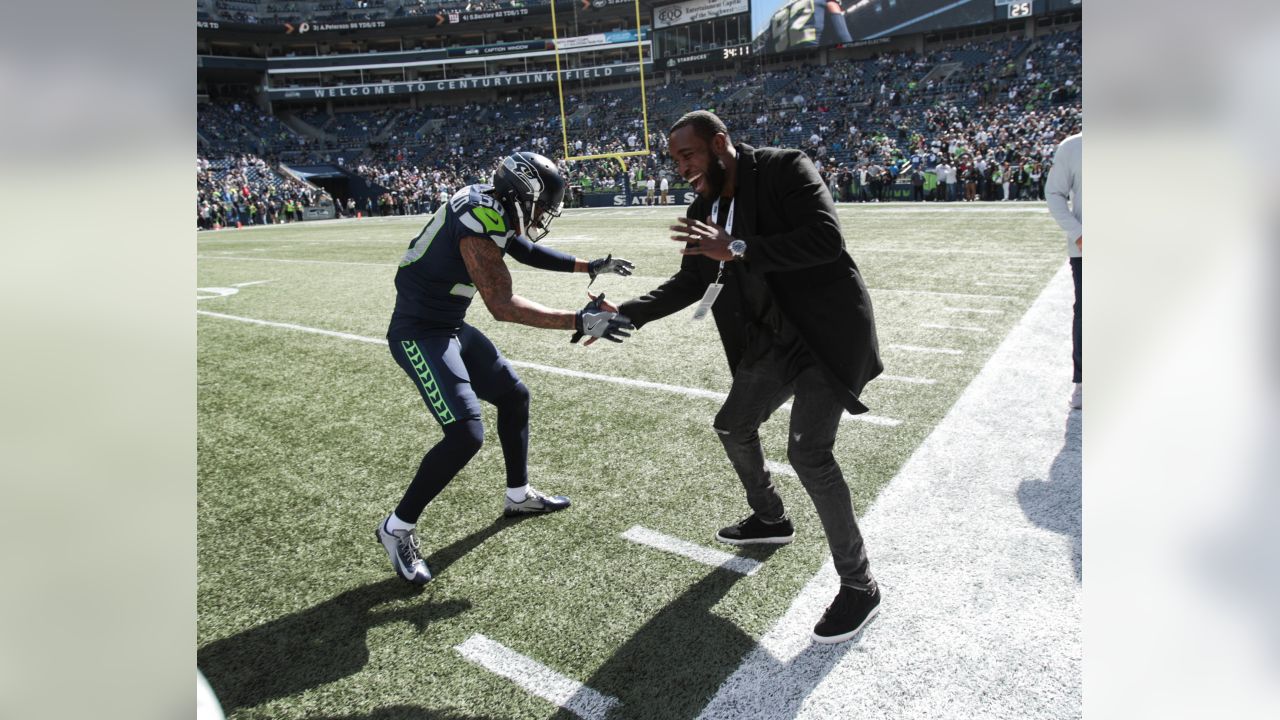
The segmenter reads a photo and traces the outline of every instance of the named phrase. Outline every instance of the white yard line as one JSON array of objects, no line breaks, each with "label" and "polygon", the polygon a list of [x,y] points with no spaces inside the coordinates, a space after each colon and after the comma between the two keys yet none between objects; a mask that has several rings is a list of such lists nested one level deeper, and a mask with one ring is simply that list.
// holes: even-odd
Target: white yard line
[{"label": "white yard line", "polygon": [[[255,257],[198,255],[198,259],[243,261],[256,262],[270,262],[292,264],[359,266],[391,268],[399,267],[394,263],[371,263],[367,262]],[[1015,296],[966,293],[957,293],[923,290],[888,288],[869,288],[873,292],[898,293],[985,299],[1018,300]],[[669,277],[633,275],[625,278],[610,278],[658,283],[665,282]],[[546,271],[532,269],[510,268],[510,272],[521,273],[541,273]]]},{"label": "white yard line", "polygon": [[252,281],[232,284],[231,287],[235,287],[237,288],[269,283],[273,280],[260,280],[258,281]]},{"label": "white yard line", "polygon": [[[692,397],[698,397],[722,401],[728,397],[726,393],[613,376],[603,375],[509,359],[513,366],[564,376],[598,381],[671,393]],[[334,337],[366,343],[383,345],[387,342],[385,338],[375,338],[281,322],[268,321],[202,310],[197,310],[197,314],[258,325]],[[852,415],[845,413],[842,417],[842,421],[855,421],[889,427],[900,425],[901,420],[868,414]],[[789,401],[780,408],[790,412],[792,406]]]},{"label": "white yard line", "polygon": [[880,614],[856,640],[832,647],[811,643],[810,631],[835,593],[838,580],[830,561],[809,581],[783,617],[720,688],[700,717],[709,720],[882,717],[899,719],[982,718],[1073,720],[1081,717],[1081,586],[1077,573],[1080,554],[1080,413],[1068,414],[1071,286],[1069,272],[1059,272],[944,418],[859,520],[884,598]]},{"label": "white yard line", "polygon": [[991,282],[975,281],[973,285],[981,287],[1004,287],[1024,289],[1028,286],[1024,283]]},{"label": "white yard line", "polygon": [[762,565],[759,561],[691,543],[678,538],[663,534],[637,525],[620,534],[622,538],[669,553],[681,556],[712,567],[722,568],[745,575],[752,575],[758,571]]},{"label": "white yard line", "polygon": [[615,708],[621,705],[620,701],[590,688],[547,667],[540,663],[478,633],[472,635],[465,641],[453,648],[465,659],[513,682],[528,692],[572,713],[585,720],[602,720]]},{"label": "white yard line", "polygon": [[291,264],[330,265],[359,266],[395,268],[399,266],[394,263],[375,263],[363,262],[296,259],[256,257],[198,255],[197,259],[226,260],[260,262],[271,262]]},{"label": "white yard line", "polygon": [[937,296],[944,297],[955,297],[985,299],[1012,300],[1019,300],[1014,296],[948,292],[921,290],[884,288],[868,288],[871,292],[912,294]]},{"label": "white yard line", "polygon": [[989,331],[987,328],[976,326],[959,326],[942,324],[926,323],[922,323],[920,327],[932,329],[951,330],[985,333]]},{"label": "white yard line", "polygon": [[1004,310],[977,308],[969,308],[945,306],[943,310],[947,312],[960,313],[965,313],[988,314],[992,315],[1003,314]]},{"label": "white yard line", "polygon": [[523,368],[531,369],[546,373],[605,382],[639,388],[656,390],[693,397],[698,397],[723,401],[728,394],[708,390],[671,385],[648,381],[597,374],[522,361],[510,360],[512,365]]},{"label": "white yard line", "polygon": [[[1028,201],[1015,204],[999,201],[929,203],[917,203],[906,201],[890,201],[882,203],[863,203],[839,202],[835,204],[836,210],[851,213],[865,211],[883,213],[995,213],[1008,214],[1013,213],[1047,215],[1047,207],[1043,201]],[[677,211],[683,215],[688,204],[672,204],[667,206],[659,205],[604,206],[564,209],[564,217],[578,213],[591,214],[624,213],[635,215],[660,214],[664,211]],[[686,187],[678,192],[689,192]]]},{"label": "white yard line", "polygon": [[986,201],[982,204],[966,203],[912,203],[905,201],[895,201],[886,203],[836,203],[837,209],[848,212],[867,211],[879,214],[943,213],[947,214],[964,213],[982,214],[987,213],[1010,213],[1047,215],[1047,207],[1043,202],[1021,206],[998,206]]},{"label": "white yard line", "polygon": [[914,247],[894,246],[855,246],[849,251],[853,255],[868,252],[898,253],[938,254],[951,255],[955,254],[966,255],[1003,256],[1009,262],[1024,260],[1035,260],[1040,259],[1038,255],[1021,254],[1008,251],[951,248]]},{"label": "white yard line", "polygon": [[934,379],[892,375],[880,375],[875,379],[881,380],[906,383],[909,384],[917,384],[932,385],[938,382]]},{"label": "white yard line", "polygon": [[788,464],[774,461],[766,461],[766,465],[770,472],[776,474],[792,477],[799,477],[793,467]]},{"label": "white yard line", "polygon": [[375,344],[386,344],[386,339],[371,338],[348,333],[314,328],[294,324],[262,320],[202,310],[197,310],[197,314],[263,326],[292,330],[313,334],[323,335],[342,339]]},{"label": "white yard line", "polygon": [[889,344],[887,348],[910,352],[929,354],[961,355],[964,351],[958,349],[895,344]]}]

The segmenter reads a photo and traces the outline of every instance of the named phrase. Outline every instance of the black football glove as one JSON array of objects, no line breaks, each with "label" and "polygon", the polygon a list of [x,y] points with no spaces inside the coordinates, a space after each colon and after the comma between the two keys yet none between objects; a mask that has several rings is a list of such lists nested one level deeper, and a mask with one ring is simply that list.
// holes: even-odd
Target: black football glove
[{"label": "black football glove", "polygon": [[610,253],[606,258],[589,261],[587,270],[591,280],[589,288],[599,274],[612,272],[622,276],[630,276],[635,266],[631,262],[621,258],[614,259]]},{"label": "black football glove", "polygon": [[581,310],[577,312],[575,321],[576,331],[571,338],[571,343],[576,343],[585,336],[596,338],[602,338],[619,343],[623,342],[622,338],[630,337],[630,333],[624,331],[635,328],[633,324],[626,316],[604,309],[604,292],[593,299]]}]

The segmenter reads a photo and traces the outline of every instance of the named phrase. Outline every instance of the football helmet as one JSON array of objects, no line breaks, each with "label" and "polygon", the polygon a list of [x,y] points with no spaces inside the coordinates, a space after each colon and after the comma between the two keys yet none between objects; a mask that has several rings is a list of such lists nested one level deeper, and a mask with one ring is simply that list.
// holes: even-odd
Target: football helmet
[{"label": "football helmet", "polygon": [[556,165],[549,159],[539,154],[521,150],[505,158],[495,172],[492,183],[494,196],[509,217],[514,218],[519,231],[536,243],[548,234],[550,222],[561,214],[566,185]]}]

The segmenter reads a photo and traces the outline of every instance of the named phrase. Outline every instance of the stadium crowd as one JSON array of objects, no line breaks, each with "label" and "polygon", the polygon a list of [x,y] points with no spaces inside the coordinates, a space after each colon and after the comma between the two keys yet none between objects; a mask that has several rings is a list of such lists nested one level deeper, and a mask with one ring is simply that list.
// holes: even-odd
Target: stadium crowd
[{"label": "stadium crowd", "polygon": [[[763,71],[748,67],[738,74],[707,79],[679,77],[647,87],[650,123],[649,156],[627,158],[628,172],[614,159],[576,161],[565,167],[571,186],[581,192],[627,188],[643,199],[649,177],[683,186],[665,155],[665,121],[694,108],[712,109],[735,128],[734,139],[752,144],[803,148],[813,158],[838,201],[1008,201],[1041,199],[1055,144],[1081,129],[1081,34],[1076,29],[1034,39],[1006,38],[941,48],[928,53],[885,52],[871,58]],[[222,153],[252,153],[274,162],[337,163],[384,190],[377,202],[358,209],[369,214],[428,212],[457,187],[489,179],[495,160],[521,148],[559,156],[562,142],[558,98],[544,90],[490,105],[446,105],[330,116],[318,108],[294,114],[294,118],[316,128],[319,139],[303,138],[276,118],[242,104],[214,104],[200,116],[204,158]],[[645,150],[645,136],[637,115],[638,87],[566,98],[568,135],[573,156]]]},{"label": "stadium crowd", "polygon": [[212,160],[197,158],[197,227],[203,230],[302,221],[305,207],[315,205],[323,193],[289,176],[278,173],[262,158],[248,154]]}]

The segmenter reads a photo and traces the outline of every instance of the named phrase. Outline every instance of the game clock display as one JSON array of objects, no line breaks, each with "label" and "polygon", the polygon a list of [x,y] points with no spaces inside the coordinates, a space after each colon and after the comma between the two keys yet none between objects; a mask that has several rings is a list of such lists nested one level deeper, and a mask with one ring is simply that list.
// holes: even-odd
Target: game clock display
[{"label": "game clock display", "polygon": [[752,46],[749,44],[722,48],[722,60],[731,60],[748,57],[752,54]]}]

